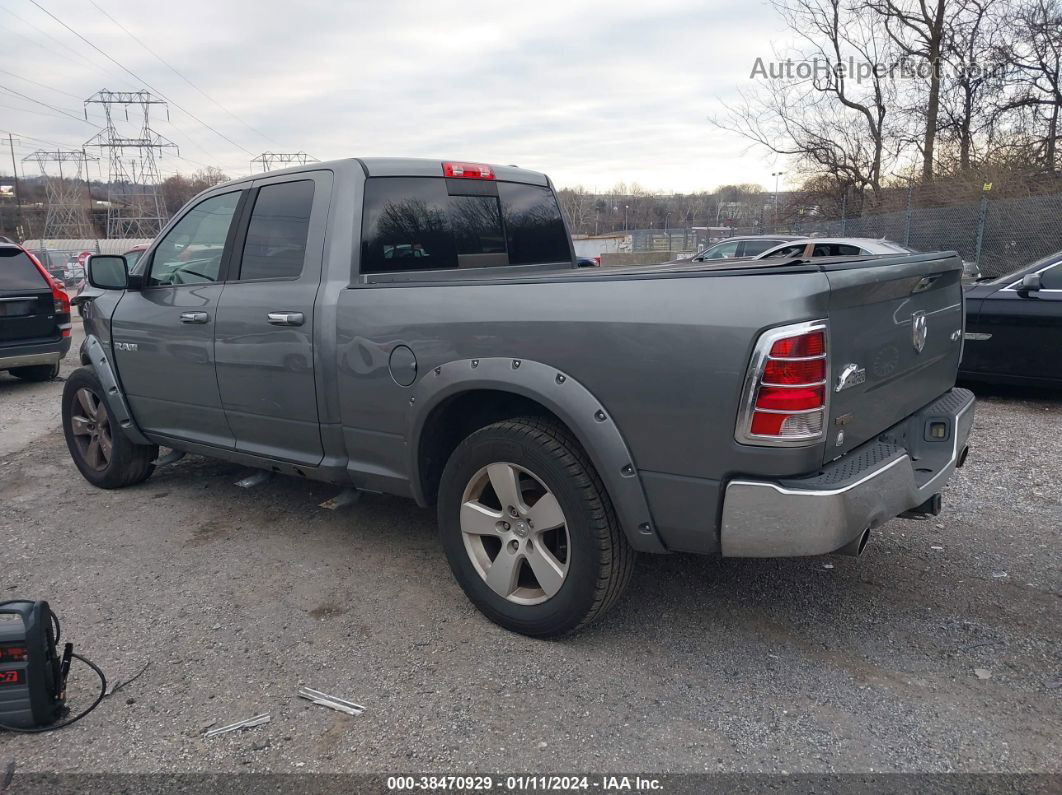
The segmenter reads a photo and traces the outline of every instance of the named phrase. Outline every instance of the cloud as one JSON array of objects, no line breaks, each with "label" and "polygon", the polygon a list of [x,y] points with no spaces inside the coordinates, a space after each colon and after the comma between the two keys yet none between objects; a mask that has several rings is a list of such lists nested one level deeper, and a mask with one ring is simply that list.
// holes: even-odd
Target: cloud
[{"label": "cloud", "polygon": [[[767,54],[781,24],[769,6],[752,3],[553,1],[506,5],[484,2],[305,2],[184,0],[179,6],[99,0],[98,4],[240,120],[203,97],[87,3],[73,0],[41,0],[46,7],[155,88],[248,151],[232,145],[174,105],[169,119],[156,115],[153,127],[179,144],[185,161],[163,160],[166,170],[194,170],[196,162],[215,164],[234,175],[248,172],[251,152],[304,150],[322,159],[362,155],[400,155],[461,158],[517,164],[550,172],[556,183],[605,188],[621,180],[663,190],[705,190],[727,182],[765,181],[774,163],[761,152],[748,152],[741,140],[709,127],[705,118],[746,82],[755,53]],[[6,7],[25,21],[1,13],[7,70],[79,97],[103,88],[139,88],[138,82],[23,0],[11,0]],[[68,118],[34,115],[51,111],[0,92],[0,103],[23,110],[0,109],[1,128],[77,146],[94,134],[91,126]],[[73,98],[0,74],[0,83],[77,114],[82,110]],[[65,47],[44,40],[43,31]]]}]

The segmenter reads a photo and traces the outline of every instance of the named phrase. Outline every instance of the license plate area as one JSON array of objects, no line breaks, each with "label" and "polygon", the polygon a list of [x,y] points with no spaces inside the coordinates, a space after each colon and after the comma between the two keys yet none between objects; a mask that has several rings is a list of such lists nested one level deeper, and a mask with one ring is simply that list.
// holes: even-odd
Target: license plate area
[{"label": "license plate area", "polygon": [[0,317],[24,317],[33,315],[38,304],[37,298],[9,301],[0,301]]}]

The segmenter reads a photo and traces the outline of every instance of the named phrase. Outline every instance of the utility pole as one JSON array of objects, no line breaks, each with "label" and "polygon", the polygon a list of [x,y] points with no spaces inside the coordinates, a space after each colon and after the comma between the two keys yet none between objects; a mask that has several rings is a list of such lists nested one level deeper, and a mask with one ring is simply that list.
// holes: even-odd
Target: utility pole
[{"label": "utility pole", "polygon": [[14,152],[13,136],[9,132],[9,145],[13,170],[16,206],[16,238],[22,236],[22,221],[21,208],[22,198]]},{"label": "utility pole", "polygon": [[779,177],[786,172],[778,171],[771,174],[775,179],[774,203],[775,217],[775,230],[776,232],[779,225]]},{"label": "utility pole", "polygon": [[[168,104],[147,91],[111,91],[104,89],[85,100],[85,104],[101,104],[105,117],[105,127],[85,145],[107,150],[109,158],[109,181],[106,238],[153,238],[160,232],[168,217],[161,194],[161,176],[156,160],[167,150],[178,151],[176,144],[151,129],[149,114],[152,106],[160,106],[168,112]],[[130,107],[140,108],[143,120],[138,133],[133,137],[121,135],[115,123],[114,110],[121,107],[128,122]]]}]

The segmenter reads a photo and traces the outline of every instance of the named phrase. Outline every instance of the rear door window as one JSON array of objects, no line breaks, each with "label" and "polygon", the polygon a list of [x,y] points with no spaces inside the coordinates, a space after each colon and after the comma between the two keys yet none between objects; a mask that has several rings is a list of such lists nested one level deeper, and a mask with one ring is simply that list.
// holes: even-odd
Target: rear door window
[{"label": "rear door window", "polygon": [[311,179],[265,185],[258,192],[247,229],[239,280],[292,279],[300,277],[304,264],[314,192],[314,183]]},{"label": "rear door window", "polygon": [[371,273],[501,266],[572,261],[567,236],[556,199],[549,188],[515,183],[423,177],[375,177],[366,181],[363,215],[361,272]]},{"label": "rear door window", "polygon": [[0,247],[0,290],[15,290],[38,289],[50,287],[43,276],[26,253],[17,248]]}]

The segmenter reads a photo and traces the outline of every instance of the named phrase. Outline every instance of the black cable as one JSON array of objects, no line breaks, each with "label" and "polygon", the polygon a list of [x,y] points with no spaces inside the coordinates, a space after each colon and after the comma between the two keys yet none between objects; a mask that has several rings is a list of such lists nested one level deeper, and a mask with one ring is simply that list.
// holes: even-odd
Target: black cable
[{"label": "black cable", "polygon": [[0,730],[29,734],[53,731],[69,726],[86,716],[98,706],[106,695],[107,681],[104,673],[98,666],[88,659],[74,652],[71,656],[88,665],[99,677],[101,681],[101,687],[100,692],[95,701],[86,709],[74,717],[61,723],[35,728],[25,728],[10,726],[0,723]]}]

